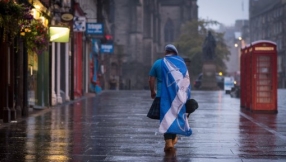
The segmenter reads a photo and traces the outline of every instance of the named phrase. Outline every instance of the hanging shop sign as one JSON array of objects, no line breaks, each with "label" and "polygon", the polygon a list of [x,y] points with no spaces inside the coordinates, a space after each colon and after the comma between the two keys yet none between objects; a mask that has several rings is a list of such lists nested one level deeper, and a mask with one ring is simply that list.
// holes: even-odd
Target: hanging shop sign
[{"label": "hanging shop sign", "polygon": [[73,31],[76,32],[85,32],[86,30],[86,18],[84,17],[74,17],[73,20]]},{"label": "hanging shop sign", "polygon": [[114,48],[113,44],[101,44],[100,49],[101,53],[105,53],[110,54],[114,52]]},{"label": "hanging shop sign", "polygon": [[86,34],[97,35],[103,35],[104,31],[104,27],[102,23],[87,23],[86,25],[87,29],[86,30]]},{"label": "hanging shop sign", "polygon": [[70,13],[64,13],[61,15],[61,19],[64,21],[68,22],[73,20],[73,15]]},{"label": "hanging shop sign", "polygon": [[67,27],[49,27],[50,37],[50,41],[53,42],[69,42],[70,33],[70,29]]}]

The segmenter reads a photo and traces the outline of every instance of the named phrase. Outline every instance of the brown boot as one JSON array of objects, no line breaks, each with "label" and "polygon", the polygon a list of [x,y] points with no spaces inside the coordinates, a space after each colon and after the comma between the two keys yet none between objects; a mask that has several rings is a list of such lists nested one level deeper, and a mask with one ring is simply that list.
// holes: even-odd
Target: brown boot
[{"label": "brown boot", "polygon": [[165,140],[165,146],[164,151],[167,151],[173,149],[173,144],[172,139],[169,139]]},{"label": "brown boot", "polygon": [[177,135],[175,138],[175,139],[172,140],[173,147],[176,143],[177,143],[178,139]]}]

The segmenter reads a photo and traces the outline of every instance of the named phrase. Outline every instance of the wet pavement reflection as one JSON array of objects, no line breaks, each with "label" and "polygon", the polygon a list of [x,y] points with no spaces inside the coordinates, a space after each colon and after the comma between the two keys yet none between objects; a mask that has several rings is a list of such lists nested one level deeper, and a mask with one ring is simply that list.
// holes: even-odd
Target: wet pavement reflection
[{"label": "wet pavement reflection", "polygon": [[117,161],[132,162],[136,161],[157,162],[175,162],[179,161],[204,162],[210,162],[214,161],[225,162],[233,161],[236,162],[249,162],[256,161],[260,162],[277,161],[286,161],[286,90],[278,90],[278,114],[255,114],[240,108],[240,100],[237,98],[232,98],[223,91],[193,91],[193,96],[199,103],[199,109],[190,115],[189,122],[194,134],[190,137],[179,136],[179,140],[174,150],[165,153],[163,150],[164,146],[163,135],[158,132],[158,121],[147,118],[146,115],[152,101],[149,95],[149,91],[106,91],[95,97],[87,97],[62,106],[55,107],[37,114],[33,115],[26,119],[6,125],[1,125],[0,130],[0,161],[3,162],[41,161],[39,162],[54,161],[65,161],[78,162],[97,161],[112,162]]}]

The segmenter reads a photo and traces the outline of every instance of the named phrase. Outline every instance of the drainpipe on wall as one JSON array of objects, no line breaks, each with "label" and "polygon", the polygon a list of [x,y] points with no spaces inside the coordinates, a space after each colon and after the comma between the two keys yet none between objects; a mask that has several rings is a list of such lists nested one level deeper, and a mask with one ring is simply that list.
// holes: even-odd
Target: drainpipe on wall
[{"label": "drainpipe on wall", "polygon": [[6,123],[10,123],[11,119],[11,117],[9,105],[9,95],[10,79],[10,46],[8,42],[7,44],[7,48],[6,46],[7,50],[7,64],[5,65],[7,65],[6,69],[7,67],[6,77],[7,75],[6,86],[5,90],[6,92],[6,104],[3,110],[3,122]]},{"label": "drainpipe on wall", "polygon": [[70,100],[69,93],[69,43],[65,43],[65,97],[66,101],[69,101]]}]

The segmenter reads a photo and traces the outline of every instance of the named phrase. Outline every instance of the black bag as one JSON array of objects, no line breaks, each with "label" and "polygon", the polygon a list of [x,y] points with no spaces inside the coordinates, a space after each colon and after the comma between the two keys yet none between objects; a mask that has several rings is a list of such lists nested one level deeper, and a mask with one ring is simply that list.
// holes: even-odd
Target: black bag
[{"label": "black bag", "polygon": [[151,118],[152,119],[160,119],[160,97],[156,97],[153,102],[148,112],[147,117]]},{"label": "black bag", "polygon": [[199,106],[196,100],[194,99],[188,99],[185,105],[186,105],[186,113],[188,113],[187,117],[189,117],[189,115],[195,111]]}]

